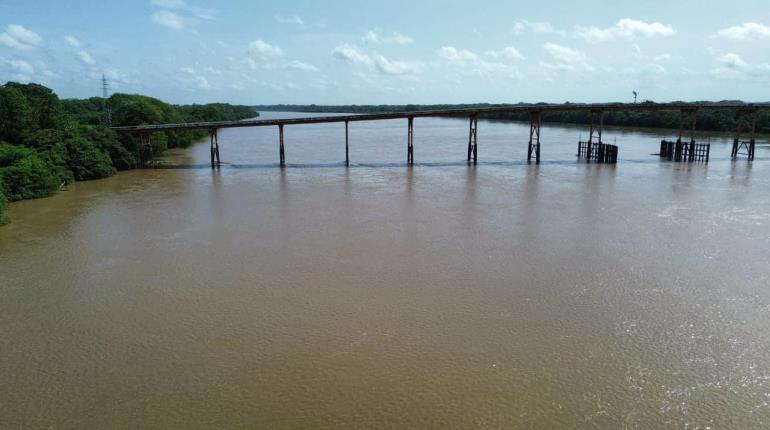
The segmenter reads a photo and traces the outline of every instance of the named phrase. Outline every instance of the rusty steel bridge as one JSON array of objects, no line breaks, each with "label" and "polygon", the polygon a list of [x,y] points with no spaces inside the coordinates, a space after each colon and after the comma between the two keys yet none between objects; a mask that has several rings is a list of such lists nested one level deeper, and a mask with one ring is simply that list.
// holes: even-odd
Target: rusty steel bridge
[{"label": "rusty steel bridge", "polygon": [[[111,127],[115,131],[134,135],[140,139],[140,159],[144,163],[152,153],[151,134],[159,132],[205,130],[209,132],[212,169],[220,166],[218,130],[225,128],[258,127],[278,127],[279,165],[285,167],[284,128],[291,125],[332,123],[345,123],[345,164],[349,166],[349,123],[354,122],[403,119],[407,120],[407,164],[411,166],[414,162],[413,145],[414,118],[440,117],[469,118],[467,161],[473,164],[477,162],[477,132],[479,116],[510,113],[528,113],[530,118],[530,128],[527,160],[540,163],[540,144],[542,116],[550,112],[581,111],[590,113],[590,125],[588,142],[579,142],[579,154],[585,154],[587,159],[599,159],[597,154],[601,154],[603,160],[606,145],[602,142],[603,116],[605,112],[624,111],[680,111],[680,127],[676,143],[677,151],[693,154],[695,150],[696,116],[699,110],[733,110],[736,116],[736,127],[731,156],[734,160],[740,155],[746,155],[749,160],[753,160],[756,134],[756,115],[759,110],[770,110],[770,104],[718,103],[710,104],[676,103],[610,103],[606,104],[549,104],[523,105],[470,109],[457,109],[331,116],[315,116],[300,118],[186,123]],[[616,158],[618,147],[613,147]],[[662,142],[660,148],[664,148],[666,142]],[[687,135],[689,141],[682,140]]]}]

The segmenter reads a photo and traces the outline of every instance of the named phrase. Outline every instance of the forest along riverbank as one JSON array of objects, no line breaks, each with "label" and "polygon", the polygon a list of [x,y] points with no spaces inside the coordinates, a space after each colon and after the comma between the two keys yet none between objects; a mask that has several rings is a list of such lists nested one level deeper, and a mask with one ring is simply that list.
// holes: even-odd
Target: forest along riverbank
[{"label": "forest along riverbank", "polygon": [[[770,166],[767,148],[758,148],[755,163],[729,161],[730,139],[712,140],[712,159],[707,165],[663,162],[651,155],[668,133],[608,130],[604,140],[619,142],[621,163],[615,166],[577,163],[575,153],[579,130],[572,127],[544,126],[541,166],[525,164],[528,124],[479,122],[479,166],[465,166],[468,122],[455,119],[416,119],[415,124],[415,168],[405,168],[406,122],[396,121],[350,124],[351,169],[344,168],[344,127],[328,124],[285,128],[287,169],[279,169],[276,128],[221,130],[222,169],[210,169],[208,142],[169,153],[163,160],[176,167],[126,171],[100,181],[79,182],[53,198],[17,202],[9,209],[14,222],[0,229],[0,381],[0,414],[8,427],[126,428],[235,427],[247,421],[256,427],[287,428],[301,415],[303,425],[318,427],[380,426],[384,421],[405,427],[513,427],[525,420],[534,428],[594,426],[604,428],[724,427],[763,428],[768,420],[770,317],[770,254]],[[263,113],[265,119],[305,114]]]},{"label": "forest along riverbank", "polygon": [[[0,87],[0,226],[10,221],[5,211],[8,202],[50,196],[73,182],[109,177],[117,172],[138,167],[139,144],[132,136],[116,134],[104,125],[130,125],[196,121],[213,121],[236,120],[258,116],[257,112],[248,107],[219,104],[176,106],[142,95],[114,94],[107,99],[100,98],[60,100],[53,91],[41,85],[9,82]],[[181,132],[177,133],[155,133],[152,137],[154,154],[161,155],[168,148],[187,147],[202,136],[200,132]]]}]

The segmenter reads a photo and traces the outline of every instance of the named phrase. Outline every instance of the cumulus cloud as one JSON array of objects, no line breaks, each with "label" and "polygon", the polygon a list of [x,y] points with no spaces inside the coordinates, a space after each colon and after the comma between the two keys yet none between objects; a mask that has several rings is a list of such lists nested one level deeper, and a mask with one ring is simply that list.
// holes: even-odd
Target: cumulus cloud
[{"label": "cumulus cloud", "polygon": [[583,52],[564,46],[552,43],[547,43],[542,46],[551,57],[554,63],[543,63],[546,67],[554,68],[565,71],[591,71],[595,70],[595,67],[591,65],[587,57]]},{"label": "cumulus cloud", "polygon": [[11,24],[6,27],[5,33],[0,34],[0,43],[17,50],[33,50],[40,47],[44,44],[43,38],[36,33],[18,24]]},{"label": "cumulus cloud", "polygon": [[331,54],[341,60],[356,64],[372,67],[380,73],[390,75],[407,75],[416,73],[420,71],[422,64],[418,62],[395,60],[390,60],[381,55],[370,55],[361,51],[356,45],[345,44],[335,47]]},{"label": "cumulus cloud", "polygon": [[556,29],[548,22],[531,22],[527,20],[518,20],[513,23],[512,30],[514,34],[520,35],[525,33],[546,34],[555,34],[564,35],[565,31]]},{"label": "cumulus cloud", "polygon": [[261,59],[265,59],[273,57],[278,57],[283,56],[283,50],[279,47],[259,39],[253,41],[248,45],[249,51],[253,56]]},{"label": "cumulus cloud", "polygon": [[35,72],[34,68],[29,62],[22,60],[15,59],[7,60],[0,60],[7,65],[10,69],[16,71],[14,72],[20,73],[26,75],[33,75]]},{"label": "cumulus cloud", "polygon": [[154,23],[173,30],[177,31],[185,29],[193,24],[189,19],[184,18],[176,13],[166,10],[155,11],[151,16],[151,18]]},{"label": "cumulus cloud", "polygon": [[297,60],[293,60],[285,65],[284,68],[294,70],[310,72],[314,72],[320,70],[316,66]]},{"label": "cumulus cloud", "polygon": [[400,45],[406,45],[414,43],[414,39],[412,37],[396,32],[395,31],[390,39],[394,43]]},{"label": "cumulus cloud", "polygon": [[383,56],[380,55],[375,58],[375,65],[378,71],[385,74],[394,75],[399,75],[412,74],[420,70],[420,63],[394,60],[389,60]]},{"label": "cumulus cloud", "polygon": [[649,38],[654,37],[664,37],[676,35],[676,31],[672,26],[663,24],[659,22],[647,22],[626,18],[620,20],[614,25],[604,29],[597,27],[576,27],[576,36],[590,42],[595,43],[609,41],[623,38],[627,39],[641,37]]},{"label": "cumulus cloud", "polygon": [[750,79],[762,78],[767,79],[770,74],[770,64],[751,64],[742,59],[740,56],[734,53],[718,54],[716,59],[719,64],[717,68],[711,70],[711,74],[719,78],[736,79]]},{"label": "cumulus cloud", "polygon": [[83,63],[87,65],[94,65],[95,61],[88,52],[82,50],[78,52],[78,56]]},{"label": "cumulus cloud", "polygon": [[304,22],[301,17],[300,17],[296,15],[287,16],[281,15],[276,15],[275,20],[280,23],[285,24],[304,25]]},{"label": "cumulus cloud", "polygon": [[410,36],[397,32],[393,32],[391,36],[381,36],[377,30],[370,30],[361,38],[361,42],[374,44],[379,43],[383,43],[401,45],[408,45],[414,43],[414,39]]},{"label": "cumulus cloud", "polygon": [[81,43],[79,39],[73,36],[69,35],[68,35],[64,37],[64,38],[67,44],[72,47],[77,48],[81,46]]},{"label": "cumulus cloud", "polygon": [[185,0],[152,0],[151,3],[156,6],[164,9],[168,9],[180,11],[190,14],[198,18],[208,20],[213,19],[214,11],[213,9],[204,8],[188,4]]},{"label": "cumulus cloud", "polygon": [[520,51],[513,47],[508,46],[510,47],[506,47],[499,51],[495,51],[489,50],[484,52],[484,54],[490,57],[495,59],[500,58],[512,60],[519,60],[524,58]]},{"label": "cumulus cloud", "polygon": [[463,49],[458,49],[452,46],[444,46],[439,51],[439,55],[450,61],[455,62],[467,62],[479,60],[479,56],[475,53],[471,51]]},{"label": "cumulus cloud", "polygon": [[764,39],[770,38],[770,27],[759,23],[749,22],[723,29],[717,32],[713,37],[736,41],[744,41]]},{"label": "cumulus cloud", "polygon": [[355,45],[345,44],[335,47],[332,53],[336,58],[347,61],[355,63],[369,65],[373,65],[374,62],[370,56],[360,51]]},{"label": "cumulus cloud", "polygon": [[512,47],[506,47],[499,51],[487,51],[483,54],[496,60],[497,61],[488,61],[484,59],[478,54],[472,51],[464,49],[458,49],[452,46],[445,46],[438,51],[438,55],[446,60],[455,67],[466,69],[475,74],[484,76],[495,73],[501,73],[518,74],[518,69],[514,66],[499,60],[514,60],[522,57],[518,50]]},{"label": "cumulus cloud", "polygon": [[211,86],[207,78],[202,76],[195,76],[195,81],[199,88],[204,89],[209,89],[212,87]]}]

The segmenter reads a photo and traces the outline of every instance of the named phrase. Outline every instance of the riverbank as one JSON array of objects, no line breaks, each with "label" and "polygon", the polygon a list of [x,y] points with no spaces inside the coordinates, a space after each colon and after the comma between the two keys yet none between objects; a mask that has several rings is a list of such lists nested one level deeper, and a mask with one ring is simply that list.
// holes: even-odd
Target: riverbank
[{"label": "riverbank", "polygon": [[[139,152],[145,148],[131,135],[119,135],[105,125],[130,125],[196,121],[217,121],[238,120],[258,116],[257,112],[248,107],[217,103],[204,105],[172,105],[150,97],[116,93],[105,100],[100,98],[60,100],[52,90],[41,85],[9,82],[0,87],[0,105],[2,112],[0,119],[0,225],[9,222],[5,211],[7,202],[46,197],[53,195],[74,182],[105,178],[113,175],[118,171],[141,167]],[[187,147],[206,133],[204,132],[153,133],[152,138],[153,154],[160,155],[168,148]]]}]

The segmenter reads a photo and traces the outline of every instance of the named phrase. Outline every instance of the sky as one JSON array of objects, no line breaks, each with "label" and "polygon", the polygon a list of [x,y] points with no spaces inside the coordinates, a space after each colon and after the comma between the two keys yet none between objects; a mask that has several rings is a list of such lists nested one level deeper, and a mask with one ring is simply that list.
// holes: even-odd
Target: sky
[{"label": "sky", "polygon": [[101,75],[107,76],[111,91],[145,94],[173,103],[226,102],[244,104],[419,104],[440,103],[593,102],[632,101],[635,90],[640,100],[667,101],[725,100],[770,101],[770,0],[682,0],[484,1],[392,0],[376,2],[368,1],[128,0],[0,0],[0,81],[37,82],[52,88],[63,98],[101,96]]}]

